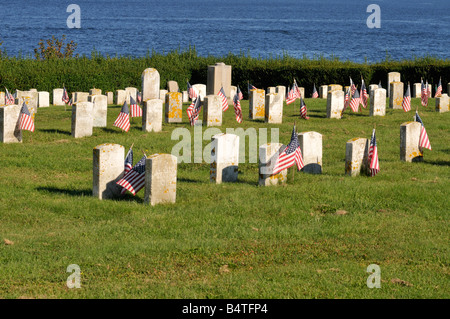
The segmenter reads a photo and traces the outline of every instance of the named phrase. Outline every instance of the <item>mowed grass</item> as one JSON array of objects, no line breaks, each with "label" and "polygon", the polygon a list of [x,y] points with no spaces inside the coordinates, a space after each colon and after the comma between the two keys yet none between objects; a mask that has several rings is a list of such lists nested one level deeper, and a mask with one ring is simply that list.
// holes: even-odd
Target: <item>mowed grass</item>
[{"label": "mowed grass", "polygon": [[[341,120],[326,119],[326,100],[306,99],[310,120],[306,121],[299,118],[299,102],[284,107],[283,125],[248,120],[248,101],[242,101],[244,120],[241,126],[235,121],[232,106],[224,115],[222,133],[228,128],[280,128],[280,142],[288,144],[295,120],[298,132],[315,130],[323,135],[323,175],[312,175],[290,171],[287,186],[258,187],[258,164],[239,164],[239,183],[210,184],[208,164],[183,163],[178,165],[177,203],[152,207],[143,203],[144,191],[116,200],[98,200],[92,197],[92,149],[101,143],[119,143],[127,149],[134,142],[135,164],[143,154],[169,153],[179,141],[170,139],[174,128],[189,127],[184,104],[182,124],[163,124],[163,132],[149,133],[141,131],[140,119],[134,119],[130,131],[126,133],[112,126],[121,106],[108,107],[108,128],[94,128],[93,136],[79,139],[71,138],[71,111],[60,106],[40,109],[36,116],[36,132],[24,132],[23,144],[0,144],[0,298],[381,298],[449,298],[449,217],[450,113],[440,114],[434,111],[434,98],[427,109],[420,105],[420,99],[413,99],[411,113],[388,109],[385,117],[369,117],[368,109],[354,115],[349,109]],[[353,137],[369,138],[375,123],[381,171],[376,177],[361,176],[352,178],[345,175],[345,144]],[[400,124],[412,120],[417,105],[434,150],[425,150],[423,163],[402,163],[399,158]],[[369,274],[365,271],[371,263],[381,267],[381,289],[368,289],[366,282]],[[81,289],[69,289],[66,283],[71,263],[81,267]],[[346,210],[346,215],[336,214],[336,210]],[[14,243],[6,246],[4,238]]]}]

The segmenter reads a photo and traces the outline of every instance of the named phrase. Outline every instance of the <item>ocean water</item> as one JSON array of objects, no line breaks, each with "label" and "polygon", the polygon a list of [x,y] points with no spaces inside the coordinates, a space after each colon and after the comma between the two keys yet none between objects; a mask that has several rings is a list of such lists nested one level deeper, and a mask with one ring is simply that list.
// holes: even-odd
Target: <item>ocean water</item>
[{"label": "ocean water", "polygon": [[[107,0],[88,1],[82,0],[63,1],[59,0],[17,0],[13,1],[0,1],[0,8],[3,17],[0,26],[0,41],[4,41],[1,48],[9,55],[31,55],[40,40],[65,34],[69,40],[74,40],[78,45],[76,53],[90,55],[94,49],[104,55],[123,55],[142,56],[153,50],[163,53],[177,49],[186,49],[193,45],[200,55],[224,56],[230,52],[237,54],[244,53],[256,57],[278,56],[286,53],[295,57],[335,56],[343,60],[376,62],[385,59],[387,55],[396,60],[430,55],[442,58],[450,58],[450,0],[381,0],[359,1],[327,0],[280,0],[276,1],[260,0],[223,1],[211,0],[160,0],[156,1],[134,0],[129,1]],[[372,3],[381,6],[381,29],[370,29],[365,22],[371,13],[366,12],[367,6]],[[81,7],[81,28],[68,29],[66,21],[71,12],[66,12],[68,5],[73,3]]]}]

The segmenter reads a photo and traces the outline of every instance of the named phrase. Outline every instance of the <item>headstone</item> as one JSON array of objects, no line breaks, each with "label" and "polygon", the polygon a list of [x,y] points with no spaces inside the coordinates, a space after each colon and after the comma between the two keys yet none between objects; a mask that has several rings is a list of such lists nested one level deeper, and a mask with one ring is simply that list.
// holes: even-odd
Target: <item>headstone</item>
[{"label": "headstone", "polygon": [[302,98],[303,98],[307,97],[305,95],[305,88],[303,87],[299,87],[299,90]]},{"label": "headstone", "polygon": [[369,144],[369,140],[366,138],[355,138],[347,141],[346,146],[345,169],[345,173],[353,177],[358,175],[362,172],[366,172],[367,168],[367,163]]},{"label": "headstone", "polygon": [[189,96],[187,91],[182,91],[182,102],[184,103],[188,103],[189,101]]},{"label": "headstone", "polygon": [[64,89],[58,88],[57,88],[53,90],[53,100],[52,104],[56,106],[63,106],[66,104],[62,101],[62,97],[63,95]]},{"label": "headstone", "polygon": [[130,97],[133,97],[134,101],[137,102],[137,99],[138,89],[133,87],[127,87],[125,88],[126,100],[127,104],[130,105]]},{"label": "headstone", "polygon": [[126,100],[126,91],[124,90],[118,89],[120,90],[116,90],[115,97],[115,103],[113,104],[119,105],[123,105]]},{"label": "headstone", "polygon": [[328,86],[328,92],[332,91],[336,91],[336,90],[340,91],[344,90],[343,89],[342,85],[336,84],[331,84],[329,85]]},{"label": "headstone", "polygon": [[259,186],[268,186],[281,184],[285,184],[287,180],[287,169],[284,170],[274,175],[272,173],[279,153],[281,153],[287,146],[280,143],[270,143],[259,146]]},{"label": "headstone", "polygon": [[5,92],[1,92],[0,90],[0,106],[4,106],[5,104]]},{"label": "headstone", "polygon": [[142,91],[142,101],[145,101],[151,99],[159,99],[160,97],[159,92],[160,94],[160,75],[158,71],[156,69],[152,68],[148,68],[143,71],[143,72],[141,76],[142,88],[141,93]]},{"label": "headstone", "polygon": [[421,96],[421,83],[414,83],[412,87],[412,98],[420,98]]},{"label": "headstone", "polygon": [[450,94],[450,83],[448,83],[447,88],[447,94]]},{"label": "headstone", "polygon": [[284,101],[286,97],[286,87],[284,86],[277,86],[276,89],[276,93],[280,94],[282,97],[282,101]]},{"label": "headstone", "polygon": [[[111,144],[103,144],[96,146],[93,150],[93,196],[99,199],[110,199],[119,195],[122,187],[116,184],[119,179],[123,177],[125,150],[123,146],[118,144]],[[94,95],[97,96],[104,96],[102,95]]]},{"label": "headstone", "polygon": [[177,82],[175,81],[168,81],[167,84],[167,88],[168,92],[179,92],[179,87]]},{"label": "headstone", "polygon": [[90,95],[88,99],[93,105],[92,115],[93,121],[93,127],[106,127],[107,125],[107,96],[99,94],[100,95]]},{"label": "headstone", "polygon": [[71,133],[74,138],[80,138],[92,135],[93,129],[93,119],[92,115],[93,107],[93,102],[79,102],[72,106],[72,118]]},{"label": "headstone", "polygon": [[206,123],[206,126],[222,126],[222,117],[223,113],[222,108],[222,98],[217,95],[207,95],[204,100],[203,105],[203,122]]},{"label": "headstone", "polygon": [[0,107],[0,143],[22,143],[22,132],[19,127],[19,120],[20,112],[22,105],[9,105]]},{"label": "headstone", "polygon": [[38,92],[37,89],[33,88],[29,89],[30,92]]},{"label": "headstone", "polygon": [[312,131],[307,132],[302,132],[298,134],[298,139],[302,153],[303,160],[304,166],[302,169],[303,172],[314,174],[322,174],[322,134]]},{"label": "headstone", "polygon": [[163,112],[163,101],[159,99],[152,99],[144,101],[143,107],[142,126],[142,130],[148,132],[159,132],[162,130]]},{"label": "headstone", "polygon": [[230,95],[231,85],[231,81],[232,69],[231,65],[225,65],[225,63],[220,62],[213,65],[209,65],[207,72],[207,83],[205,95],[216,95],[223,86],[223,88],[226,96],[229,101],[232,97]]},{"label": "headstone", "polygon": [[268,87],[266,93],[267,94],[276,93],[276,87]]},{"label": "headstone", "polygon": [[[205,84],[196,84],[192,85],[193,89],[196,90],[197,94],[201,95],[200,96],[201,101],[203,101],[205,96],[207,95],[206,92],[207,92],[206,88],[207,88]],[[215,94],[219,93],[218,92],[214,93]],[[220,91],[220,88],[219,89]]]},{"label": "headstone", "polygon": [[386,108],[386,89],[380,88],[376,88],[373,92],[370,101],[370,116],[385,116]]},{"label": "headstone", "polygon": [[110,105],[114,104],[114,92],[108,91],[107,93],[106,91],[107,100],[107,104]]},{"label": "headstone", "polygon": [[88,102],[88,98],[89,94],[88,92],[75,92],[73,103],[86,102]]},{"label": "headstone", "polygon": [[232,101],[237,92],[237,87],[235,86],[230,86],[230,95],[231,99],[230,100],[232,104]]},{"label": "headstone", "polygon": [[166,99],[166,94],[169,92],[166,90],[162,89],[160,90],[159,99],[160,99],[165,101]]},{"label": "headstone", "polygon": [[342,114],[342,111],[344,107],[344,92],[342,91],[330,91],[328,92],[327,105],[327,118],[333,118],[340,119]]},{"label": "headstone", "polygon": [[400,130],[400,160],[408,162],[418,162],[423,161],[423,152],[419,146],[419,142],[420,134],[422,126],[419,122],[413,121],[409,122],[401,123]]},{"label": "headstone", "polygon": [[372,99],[373,97],[374,90],[378,89],[379,88],[378,84],[370,84],[369,87],[369,98]]},{"label": "headstone", "polygon": [[328,93],[328,85],[323,85],[319,87],[319,98],[326,99],[327,99]]},{"label": "headstone", "polygon": [[228,134],[222,133],[213,136],[211,139],[211,154],[210,177],[210,181],[219,184],[223,182],[236,182],[238,178],[239,147],[239,136],[234,134]]},{"label": "headstone", "polygon": [[283,102],[282,97],[280,94],[276,93],[268,93],[270,94],[266,94],[265,101],[265,123],[277,124],[281,124],[282,123],[283,111]]},{"label": "headstone", "polygon": [[165,122],[168,123],[178,123],[182,122],[182,94],[179,92],[170,92],[165,95]]},{"label": "headstone", "polygon": [[395,81],[390,83],[390,92],[389,107],[392,109],[403,109],[402,105],[404,94],[404,83],[402,82],[395,82]]},{"label": "headstone", "polygon": [[38,94],[38,106],[39,108],[44,107],[49,107],[50,97],[49,92],[43,91],[39,91]]},{"label": "headstone", "polygon": [[170,154],[154,154],[146,158],[145,179],[145,194],[144,201],[152,205],[167,203],[175,203],[176,199],[177,169],[177,157]]},{"label": "headstone", "polygon": [[[430,93],[431,95],[432,91],[432,85],[430,84],[428,84],[428,90]],[[433,96],[432,94],[431,96]]]},{"label": "headstone", "polygon": [[89,90],[89,95],[101,95],[102,93],[102,91],[103,90],[94,88]]},{"label": "headstone", "polygon": [[448,94],[441,94],[441,96],[436,98],[435,104],[436,108],[436,112],[437,111],[441,113],[448,112],[449,110],[449,98]]},{"label": "headstone", "polygon": [[391,72],[387,74],[387,90],[388,88],[387,94],[389,98],[391,97],[390,90],[390,83],[393,82],[400,82],[401,80],[401,76],[399,72]]},{"label": "headstone", "polygon": [[22,106],[24,102],[26,104],[33,119],[34,121],[35,113],[37,113],[38,103],[38,92],[30,91],[21,91],[17,90],[16,93],[16,99],[15,104]]},{"label": "headstone", "polygon": [[257,119],[264,119],[265,117],[265,90],[261,89],[252,89],[251,91],[250,89],[249,106],[249,118],[254,120]]}]

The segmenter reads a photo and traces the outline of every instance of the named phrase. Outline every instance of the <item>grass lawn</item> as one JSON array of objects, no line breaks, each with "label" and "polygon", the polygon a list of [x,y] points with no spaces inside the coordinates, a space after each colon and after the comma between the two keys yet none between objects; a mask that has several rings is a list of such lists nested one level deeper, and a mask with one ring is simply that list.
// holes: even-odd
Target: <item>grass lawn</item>
[{"label": "grass lawn", "polygon": [[[101,201],[92,197],[92,153],[95,146],[104,143],[117,143],[125,146],[125,153],[134,142],[135,164],[143,154],[169,153],[178,141],[170,139],[172,131],[179,127],[189,127],[184,104],[182,124],[163,124],[163,132],[149,133],[141,131],[140,119],[134,119],[128,134],[112,126],[121,106],[108,106],[108,128],[94,128],[93,136],[79,139],[71,138],[71,111],[61,106],[39,109],[35,120],[36,132],[24,132],[23,144],[0,144],[0,298],[331,298],[450,298],[449,231],[450,113],[438,114],[434,109],[434,98],[426,109],[420,105],[420,99],[412,99],[412,112],[388,109],[385,117],[369,117],[369,111],[364,109],[359,113],[346,112],[343,119],[326,119],[326,100],[305,99],[310,120],[306,121],[299,118],[299,101],[284,108],[283,124],[277,125],[248,120],[248,101],[242,101],[244,120],[240,126],[235,120],[232,105],[224,115],[222,133],[227,128],[280,128],[280,142],[288,144],[294,120],[298,131],[317,131],[323,135],[323,175],[311,175],[296,171],[294,180],[290,171],[287,186],[258,187],[258,164],[239,164],[239,183],[215,185],[209,182],[209,164],[178,164],[177,204],[152,207],[143,203],[144,190],[134,197],[129,193],[123,199]],[[370,138],[375,123],[381,172],[375,177],[360,176],[353,178],[345,175],[345,143],[353,137]],[[400,162],[400,124],[412,120],[416,106],[428,132],[433,151],[425,150],[423,163]],[[378,264],[381,270],[381,289],[369,289],[366,284],[369,274],[365,271],[370,264]],[[81,289],[69,289],[66,284],[69,264],[78,264],[81,270]],[[336,210],[345,210],[347,214],[337,215]]]}]

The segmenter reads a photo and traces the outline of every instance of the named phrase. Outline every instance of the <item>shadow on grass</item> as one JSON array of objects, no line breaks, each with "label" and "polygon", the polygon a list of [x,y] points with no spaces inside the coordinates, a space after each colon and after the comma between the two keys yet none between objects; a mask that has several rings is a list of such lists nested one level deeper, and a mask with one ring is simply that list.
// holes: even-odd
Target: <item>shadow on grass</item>
[{"label": "shadow on grass", "polygon": [[108,133],[121,133],[121,132],[115,129],[113,129],[106,127],[102,127],[101,130]]},{"label": "shadow on grass", "polygon": [[448,161],[430,161],[424,160],[423,162],[426,164],[428,164],[440,166],[450,166],[450,162]]},{"label": "shadow on grass", "polygon": [[55,194],[61,194],[65,195],[81,197],[84,196],[92,196],[92,189],[86,190],[82,190],[64,189],[52,187],[37,187],[36,189],[39,191],[52,193]]},{"label": "shadow on grass", "polygon": [[200,180],[196,180],[187,178],[177,178],[177,182],[195,183],[204,183],[204,182]]},{"label": "shadow on grass", "polygon": [[66,135],[71,135],[71,132],[65,131],[54,129],[40,129],[38,130],[44,133],[63,134]]}]

